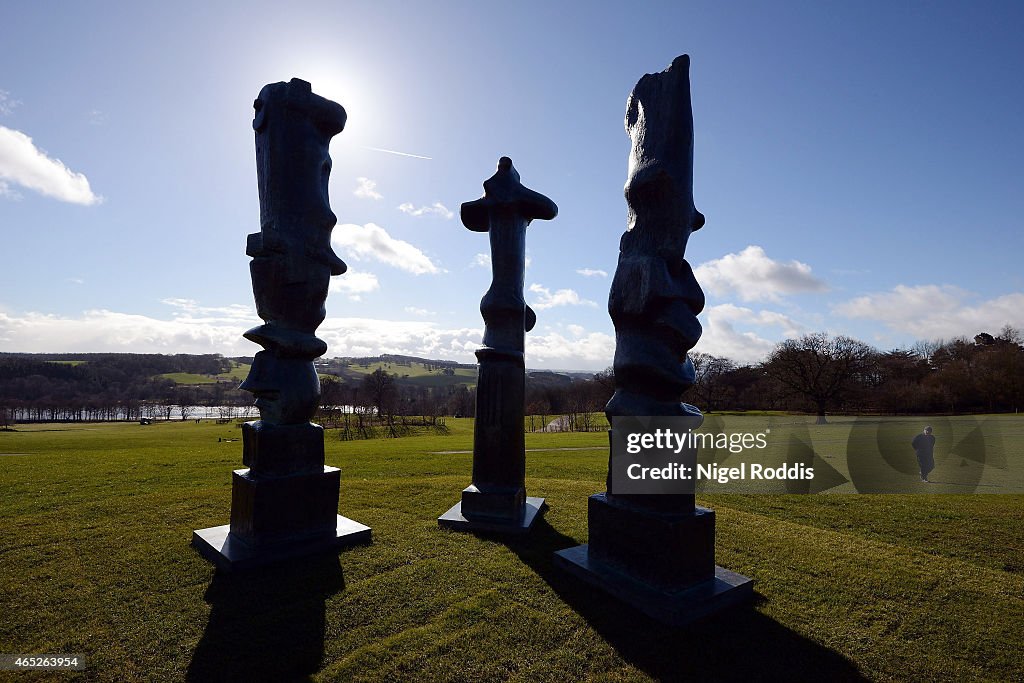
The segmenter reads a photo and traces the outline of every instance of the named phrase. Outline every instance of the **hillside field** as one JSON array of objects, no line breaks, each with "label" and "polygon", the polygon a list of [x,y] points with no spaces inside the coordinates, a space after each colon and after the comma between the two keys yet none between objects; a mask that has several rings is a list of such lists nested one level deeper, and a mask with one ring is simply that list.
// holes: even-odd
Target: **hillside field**
[{"label": "hillside field", "polygon": [[[452,368],[448,374],[443,368],[430,369],[423,363],[415,361],[404,363],[389,361],[377,361],[362,363],[354,362],[331,371],[319,373],[322,380],[333,376],[338,377],[347,382],[358,384],[367,375],[381,369],[395,376],[396,383],[401,386],[442,387],[462,385],[473,388],[476,384],[476,369],[462,367]],[[214,375],[179,372],[161,374],[156,377],[169,379],[180,385],[195,385],[214,384],[218,382],[231,382],[236,385],[245,379],[252,365],[232,360],[233,367],[230,371]]]},{"label": "hillside field", "polygon": [[449,369],[443,368],[429,369],[423,362],[413,361],[405,363],[389,361],[375,361],[362,363],[354,362],[343,367],[339,372],[341,377],[351,382],[356,382],[379,369],[396,376],[396,382],[401,385],[433,387],[464,385],[471,388],[476,385],[477,374],[475,368],[458,367]]},{"label": "hillside field", "polygon": [[157,375],[157,377],[171,380],[180,385],[193,385],[214,384],[218,382],[230,382],[237,385],[247,377],[251,364],[231,361],[233,367],[229,371],[217,374],[203,374],[180,372]]}]

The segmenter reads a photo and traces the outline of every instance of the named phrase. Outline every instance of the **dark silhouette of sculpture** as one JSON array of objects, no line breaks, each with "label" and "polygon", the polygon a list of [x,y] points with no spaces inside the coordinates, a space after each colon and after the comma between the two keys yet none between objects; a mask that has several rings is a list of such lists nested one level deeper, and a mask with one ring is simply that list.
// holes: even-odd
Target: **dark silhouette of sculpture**
[{"label": "dark silhouette of sculpture", "polygon": [[327,345],[314,334],[326,314],[324,306],[331,276],[344,274],[346,266],[330,247],[330,234],[337,220],[328,203],[328,185],[331,163],[328,149],[331,138],[345,128],[346,111],[338,104],[312,93],[310,83],[294,79],[264,86],[254,104],[257,172],[261,212],[261,231],[248,236],[246,254],[252,257],[250,269],[257,312],[265,323],[246,332],[244,336],[264,348],[256,354],[249,375],[239,387],[253,393],[261,420],[243,424],[243,463],[249,467],[233,472],[231,524],[193,532],[193,545],[206,557],[224,569],[243,568],[310,552],[370,540],[371,529],[337,514],[341,470],[325,466],[322,426],[310,423],[320,401],[320,382],[312,360],[326,353]]},{"label": "dark silhouette of sculpture", "polygon": [[523,186],[509,157],[501,157],[495,174],[484,183],[485,195],[480,199],[462,204],[461,219],[469,230],[489,233],[491,250],[492,284],[481,301],[480,309],[485,325],[482,348],[476,352],[479,364],[474,442],[472,484],[463,491],[461,501],[439,518],[439,524],[450,528],[518,532],[527,531],[544,505],[544,498],[527,498],[525,490],[525,445],[524,432],[525,378],[524,349],[525,333],[534,327],[537,317],[524,300],[525,242],[527,227],[533,219],[550,220],[557,215],[557,206],[548,198]]},{"label": "dark silhouette of sculpture", "polygon": [[[688,56],[683,55],[662,73],[645,75],[634,88],[627,103],[625,125],[632,142],[625,193],[629,209],[627,230],[621,238],[619,258],[609,297],[609,311],[617,333],[614,366],[616,391],[606,407],[607,417],[660,416],[688,418],[692,429],[699,427],[702,419],[699,409],[679,401],[680,394],[694,383],[694,368],[686,354],[697,343],[702,330],[696,316],[704,306],[704,295],[684,257],[689,236],[704,225],[705,218],[694,206],[692,186],[693,132]],[[714,565],[714,511],[696,507],[693,494],[616,494],[609,467],[608,490],[589,498],[589,543],[556,553],[556,563],[660,620],[681,624],[752,595],[752,581]]]}]

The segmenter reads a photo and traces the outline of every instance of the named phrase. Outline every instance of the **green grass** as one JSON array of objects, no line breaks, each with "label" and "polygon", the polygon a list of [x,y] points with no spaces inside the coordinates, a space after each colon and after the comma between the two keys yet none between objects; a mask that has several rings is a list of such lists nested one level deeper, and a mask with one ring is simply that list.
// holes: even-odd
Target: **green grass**
[{"label": "green grass", "polygon": [[412,362],[408,365],[401,365],[393,362],[380,361],[363,365],[351,364],[342,369],[346,377],[357,381],[379,369],[398,376],[401,384],[429,387],[439,387],[463,384],[469,387],[475,386],[477,377],[476,369],[470,368],[453,368],[454,375],[446,375],[443,369],[428,370],[424,364],[417,362]]},{"label": "green grass", "polygon": [[70,365],[71,366],[76,366],[88,363],[88,361],[82,360],[50,360],[49,363],[58,364]]},{"label": "green grass", "polygon": [[228,371],[215,376],[218,380],[225,381],[231,381],[240,382],[247,378],[251,365],[251,364],[232,361],[232,368]]},{"label": "green grass", "polygon": [[178,372],[176,373],[164,373],[156,376],[159,378],[168,379],[180,385],[197,385],[214,384],[218,381],[216,376],[192,373]]},{"label": "green grass", "polygon": [[[745,680],[1021,680],[1024,676],[1024,495],[929,495],[705,496],[698,501],[717,510],[717,563],[755,579],[758,599],[754,606],[683,629],[665,629],[554,569],[550,552],[587,541],[586,496],[604,489],[606,434],[527,434],[529,493],[546,497],[551,509],[530,537],[509,541],[440,530],[435,518],[456,502],[471,473],[471,421],[447,420],[452,435],[348,442],[327,438],[327,462],[343,469],[340,513],[374,527],[374,544],[249,574],[220,576],[188,546],[192,530],[228,522],[231,470],[241,467],[241,445],[237,425],[181,423],[19,426],[1,436],[0,481],[0,653],[83,652],[90,668],[76,678],[92,681],[156,680],[515,681]],[[845,463],[839,445],[862,442],[854,420],[816,427],[794,417],[788,426],[773,422],[773,435],[785,444],[788,430]],[[1015,481],[1024,460],[1012,436],[1020,419],[1000,418],[1005,483]],[[727,429],[759,428],[765,417],[728,418]],[[31,680],[65,680],[67,675],[39,674]],[[950,434],[973,432],[953,419]]]},{"label": "green grass", "polygon": [[232,361],[233,366],[229,371],[214,375],[179,372],[177,373],[165,373],[156,376],[162,378],[169,379],[180,385],[197,385],[214,384],[218,382],[227,382],[238,383],[244,380],[247,376],[251,365]]}]

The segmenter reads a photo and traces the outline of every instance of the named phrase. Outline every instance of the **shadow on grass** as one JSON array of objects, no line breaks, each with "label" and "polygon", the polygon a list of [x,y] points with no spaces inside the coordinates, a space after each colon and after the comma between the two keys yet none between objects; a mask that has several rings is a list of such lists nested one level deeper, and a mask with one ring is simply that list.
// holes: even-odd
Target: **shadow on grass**
[{"label": "shadow on grass", "polygon": [[217,573],[203,597],[212,608],[205,631],[194,653],[187,672],[187,681],[284,681],[301,680],[321,669],[324,650],[327,598],[344,589],[345,582],[337,553],[328,553],[254,571],[234,574]]},{"label": "shadow on grass", "polygon": [[[839,654],[799,634],[749,606],[736,607],[682,628],[672,628],[655,621],[629,606],[573,577],[553,564],[553,552],[577,545],[578,541],[557,531],[542,517],[528,536],[501,541],[532,569],[607,642],[629,663],[657,680],[770,681],[866,681],[854,664]],[[763,602],[765,598],[755,593],[755,603]]]}]

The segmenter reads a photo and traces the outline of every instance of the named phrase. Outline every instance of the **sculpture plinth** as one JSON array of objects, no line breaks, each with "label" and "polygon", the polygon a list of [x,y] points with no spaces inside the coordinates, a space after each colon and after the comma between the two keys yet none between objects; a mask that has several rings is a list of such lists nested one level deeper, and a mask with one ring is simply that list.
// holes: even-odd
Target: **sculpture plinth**
[{"label": "sculpture plinth", "polygon": [[309,82],[294,80],[264,86],[255,104],[256,157],[261,211],[261,231],[248,236],[246,253],[253,258],[250,269],[257,312],[265,323],[246,332],[244,336],[265,348],[256,354],[249,375],[239,387],[253,393],[262,419],[242,425],[244,463],[248,468],[233,471],[230,524],[194,531],[192,544],[206,558],[224,570],[248,568],[296,556],[371,541],[371,528],[337,514],[340,489],[340,469],[325,466],[323,428],[310,422],[320,402],[320,385],[313,361],[327,351],[327,344],[314,335],[326,314],[324,305],[331,276],[344,274],[346,265],[332,250],[329,236],[337,220],[327,201],[331,161],[328,151],[330,139],[345,128],[346,114],[342,106],[312,93]]},{"label": "sculpture plinth", "polygon": [[[620,254],[609,297],[609,311],[617,333],[614,366],[616,390],[605,411],[610,421],[616,416],[673,416],[690,419],[695,430],[703,420],[699,409],[679,401],[680,394],[694,383],[694,368],[686,354],[700,338],[701,328],[696,316],[703,308],[705,298],[684,255],[689,236],[704,225],[704,216],[694,207],[692,187],[693,135],[688,56],[683,55],[662,73],[645,75],[634,88],[627,103],[626,128],[632,141],[625,195],[629,208],[627,229],[620,240]],[[696,507],[693,494],[616,494],[610,468],[606,492],[591,496],[588,505],[589,543],[555,553],[556,564],[667,624],[680,625],[752,597],[752,580],[714,565],[714,511]]]},{"label": "sculpture plinth", "polygon": [[478,232],[488,232],[491,246],[492,284],[482,299],[480,308],[485,324],[484,347],[475,352],[479,362],[474,439],[472,484],[463,491],[461,500],[437,520],[441,526],[459,530],[517,533],[527,532],[544,508],[544,498],[526,497],[524,420],[525,406],[525,370],[524,355],[525,333],[534,327],[537,317],[524,300],[525,245],[526,231],[532,219],[551,220],[557,215],[557,206],[548,198],[523,186],[510,158],[501,157],[496,173],[484,183],[485,195],[481,199],[461,204],[461,218],[466,228]]}]

